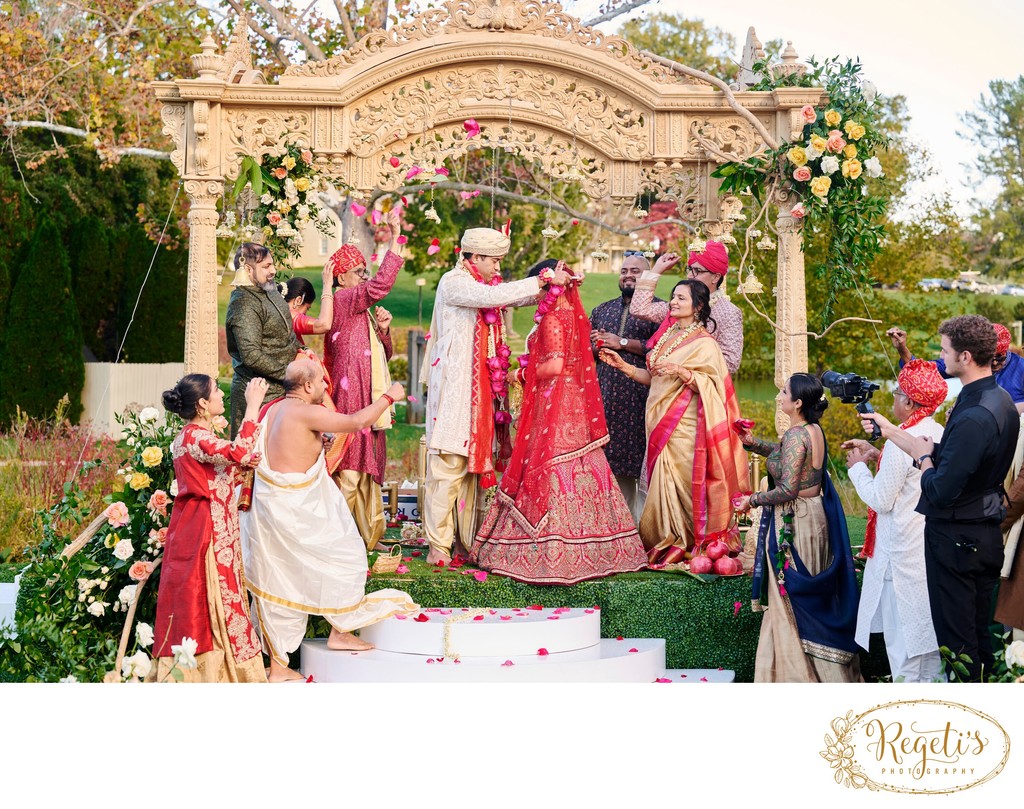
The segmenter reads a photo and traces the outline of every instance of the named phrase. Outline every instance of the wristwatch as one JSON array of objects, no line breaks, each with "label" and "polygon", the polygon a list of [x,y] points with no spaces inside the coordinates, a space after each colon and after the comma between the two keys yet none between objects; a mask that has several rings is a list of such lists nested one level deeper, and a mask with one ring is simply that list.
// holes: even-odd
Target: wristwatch
[{"label": "wristwatch", "polygon": [[628,346],[628,342],[629,342],[627,338],[622,337],[621,339],[620,337],[619,343],[620,347],[625,348]]},{"label": "wristwatch", "polygon": [[924,460],[931,460],[932,457],[930,453],[921,456],[917,458],[914,462],[915,468],[920,469],[922,464]]}]

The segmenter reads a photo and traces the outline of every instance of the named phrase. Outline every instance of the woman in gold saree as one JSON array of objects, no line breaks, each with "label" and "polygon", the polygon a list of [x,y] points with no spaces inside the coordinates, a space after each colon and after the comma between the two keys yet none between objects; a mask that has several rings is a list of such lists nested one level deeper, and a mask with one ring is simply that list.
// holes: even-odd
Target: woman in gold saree
[{"label": "woman in gold saree", "polygon": [[646,473],[648,496],[638,529],[652,565],[680,563],[693,549],[715,539],[725,539],[732,520],[732,496],[749,488],[746,455],[730,425],[739,417],[739,407],[722,352],[706,327],[711,320],[708,287],[688,278],[675,285],[669,305],[669,316],[648,344],[647,371],[624,364],[615,352],[601,350],[600,358],[650,388],[646,418],[647,448]]}]

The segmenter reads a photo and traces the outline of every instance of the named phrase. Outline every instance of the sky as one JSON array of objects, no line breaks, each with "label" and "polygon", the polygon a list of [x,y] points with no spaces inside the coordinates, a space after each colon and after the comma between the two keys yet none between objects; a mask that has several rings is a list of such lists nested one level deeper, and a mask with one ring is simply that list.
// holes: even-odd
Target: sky
[{"label": "sky", "polygon": [[[973,157],[971,144],[957,136],[957,130],[964,131],[959,115],[972,109],[993,79],[1015,79],[1024,73],[1024,0],[972,0],[968,2],[948,0],[858,0],[854,3],[770,3],[765,0],[731,0],[721,3],[696,3],[683,0],[658,0],[630,16],[659,12],[682,14],[733,34],[740,50],[752,25],[763,43],[774,38],[792,42],[801,59],[813,56],[859,57],[863,66],[862,76],[876,84],[881,94],[904,94],[911,118],[908,134],[929,149],[939,175],[916,193],[949,191],[965,214],[975,193],[992,196],[996,189],[990,185],[977,190],[962,164]],[[599,0],[583,0],[573,5],[573,13],[585,20],[601,4]]]}]

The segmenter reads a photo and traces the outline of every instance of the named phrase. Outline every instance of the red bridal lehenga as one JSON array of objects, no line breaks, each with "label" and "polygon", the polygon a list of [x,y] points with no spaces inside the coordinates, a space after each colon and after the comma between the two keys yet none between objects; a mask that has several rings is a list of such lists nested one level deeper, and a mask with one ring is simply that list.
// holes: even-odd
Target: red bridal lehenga
[{"label": "red bridal lehenga", "polygon": [[523,404],[512,456],[470,554],[471,561],[486,570],[532,584],[567,584],[647,567],[646,554],[627,506],[601,448],[609,440],[590,342],[590,324],[575,287],[569,287],[527,340],[529,355],[524,383]]}]

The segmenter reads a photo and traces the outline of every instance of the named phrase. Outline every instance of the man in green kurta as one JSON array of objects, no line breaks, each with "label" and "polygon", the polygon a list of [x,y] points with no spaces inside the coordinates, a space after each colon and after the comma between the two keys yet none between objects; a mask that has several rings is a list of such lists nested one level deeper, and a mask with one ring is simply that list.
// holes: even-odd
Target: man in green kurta
[{"label": "man in green kurta", "polygon": [[271,254],[266,247],[253,243],[242,243],[235,256],[236,276],[226,315],[226,338],[234,372],[231,391],[231,434],[233,439],[242,421],[245,406],[244,389],[249,380],[255,377],[263,377],[269,383],[264,403],[284,395],[283,381],[287,365],[294,360],[301,346],[294,333],[288,306],[274,283],[276,271]]}]

